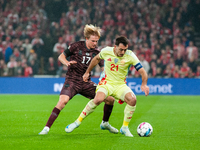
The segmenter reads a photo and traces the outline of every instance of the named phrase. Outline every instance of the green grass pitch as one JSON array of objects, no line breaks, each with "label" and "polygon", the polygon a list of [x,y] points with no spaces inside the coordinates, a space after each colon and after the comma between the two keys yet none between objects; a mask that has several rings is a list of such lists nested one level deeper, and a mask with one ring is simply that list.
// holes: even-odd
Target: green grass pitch
[{"label": "green grass pitch", "polygon": [[[200,96],[150,96],[137,96],[137,107],[129,126],[130,130],[134,136],[133,138],[118,134],[112,134],[108,131],[100,130],[100,125],[103,114],[103,103],[97,107],[95,111],[85,119],[81,125],[71,133],[66,133],[64,129],[69,124],[76,120],[88,101],[89,100],[79,95],[75,96],[66,106],[61,112],[59,116],[53,125],[48,135],[38,135],[46,123],[51,112],[58,100],[59,96],[57,95],[0,95],[0,149],[3,150],[53,150],[57,149],[74,150],[137,150],[145,149],[150,150],[195,150],[200,149],[200,116]],[[124,115],[123,112],[125,104],[120,105],[116,101],[109,123],[120,130],[122,124]],[[153,134],[149,137],[138,137],[136,130],[138,124],[145,121],[148,122],[153,126]]]}]

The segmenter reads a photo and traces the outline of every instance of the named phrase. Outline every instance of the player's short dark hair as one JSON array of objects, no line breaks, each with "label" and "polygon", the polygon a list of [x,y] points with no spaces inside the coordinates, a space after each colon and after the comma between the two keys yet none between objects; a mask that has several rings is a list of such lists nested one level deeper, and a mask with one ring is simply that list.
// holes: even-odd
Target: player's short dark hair
[{"label": "player's short dark hair", "polygon": [[120,43],[124,45],[125,46],[127,46],[129,42],[128,39],[124,36],[121,36],[117,37],[115,41],[115,45],[119,46]]}]

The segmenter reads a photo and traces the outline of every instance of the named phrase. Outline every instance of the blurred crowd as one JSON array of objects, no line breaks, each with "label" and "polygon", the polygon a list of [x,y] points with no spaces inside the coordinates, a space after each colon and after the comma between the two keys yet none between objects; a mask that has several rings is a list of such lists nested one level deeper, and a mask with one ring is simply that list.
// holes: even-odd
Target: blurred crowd
[{"label": "blurred crowd", "polygon": [[[80,40],[84,40],[83,31],[85,24],[93,24],[102,27],[102,36],[99,41],[99,49],[108,46],[113,46],[115,38],[119,35],[124,35],[130,40],[129,47],[138,57],[150,77],[183,78],[200,78],[200,69],[199,52],[195,44],[194,33],[200,33],[200,0],[123,0],[123,2],[119,0],[36,0],[0,0],[0,77],[5,76],[28,77],[38,75],[51,75],[64,77],[68,67],[62,65],[57,59],[60,54],[72,43]],[[139,77],[139,73],[131,65],[128,76],[131,77]],[[92,73],[92,77],[99,77],[100,73],[100,69],[97,65]]]}]

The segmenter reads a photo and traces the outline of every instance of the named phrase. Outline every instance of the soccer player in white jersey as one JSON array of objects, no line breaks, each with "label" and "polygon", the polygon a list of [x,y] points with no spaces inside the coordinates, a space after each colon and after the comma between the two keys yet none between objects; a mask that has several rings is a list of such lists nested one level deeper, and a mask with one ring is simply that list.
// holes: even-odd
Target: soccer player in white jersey
[{"label": "soccer player in white jersey", "polygon": [[94,99],[88,102],[88,103],[76,121],[66,127],[70,132],[79,126],[85,117],[95,110],[98,105],[103,102],[106,97],[111,96],[115,97],[115,99],[120,99],[120,101],[127,103],[124,112],[124,117],[123,124],[120,130],[120,132],[126,136],[133,137],[133,136],[129,130],[128,126],[134,112],[136,108],[136,97],[132,90],[126,85],[126,76],[128,72],[130,65],[134,65],[135,69],[141,74],[142,80],[141,89],[145,94],[146,96],[149,95],[149,88],[147,84],[148,77],[146,71],[145,71],[136,55],[130,50],[128,50],[128,40],[125,36],[121,36],[116,39],[114,47],[106,47],[102,49],[100,53],[93,58],[88,68],[83,76],[83,79],[86,83],[89,77],[89,73],[98,63],[102,59],[104,59],[104,69],[105,75],[99,83],[96,89],[96,94]]}]

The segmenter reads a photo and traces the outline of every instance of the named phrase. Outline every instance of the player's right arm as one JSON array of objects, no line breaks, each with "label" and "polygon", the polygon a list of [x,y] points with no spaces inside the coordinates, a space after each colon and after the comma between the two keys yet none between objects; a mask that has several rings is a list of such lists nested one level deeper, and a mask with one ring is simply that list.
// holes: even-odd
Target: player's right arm
[{"label": "player's right arm", "polygon": [[69,61],[67,60],[65,55],[62,53],[61,53],[58,58],[60,62],[64,65],[69,66],[69,65],[77,63],[76,61]]},{"label": "player's right arm", "polygon": [[95,66],[99,63],[101,59],[99,55],[99,54],[95,56],[90,63],[90,64],[85,73],[83,76],[83,81],[87,82],[89,77],[89,74]]},{"label": "player's right arm", "polygon": [[73,61],[68,61],[67,58],[67,56],[70,56],[71,52],[69,50],[69,46],[64,52],[59,55],[58,60],[64,65],[69,66],[78,62],[71,60]]}]

